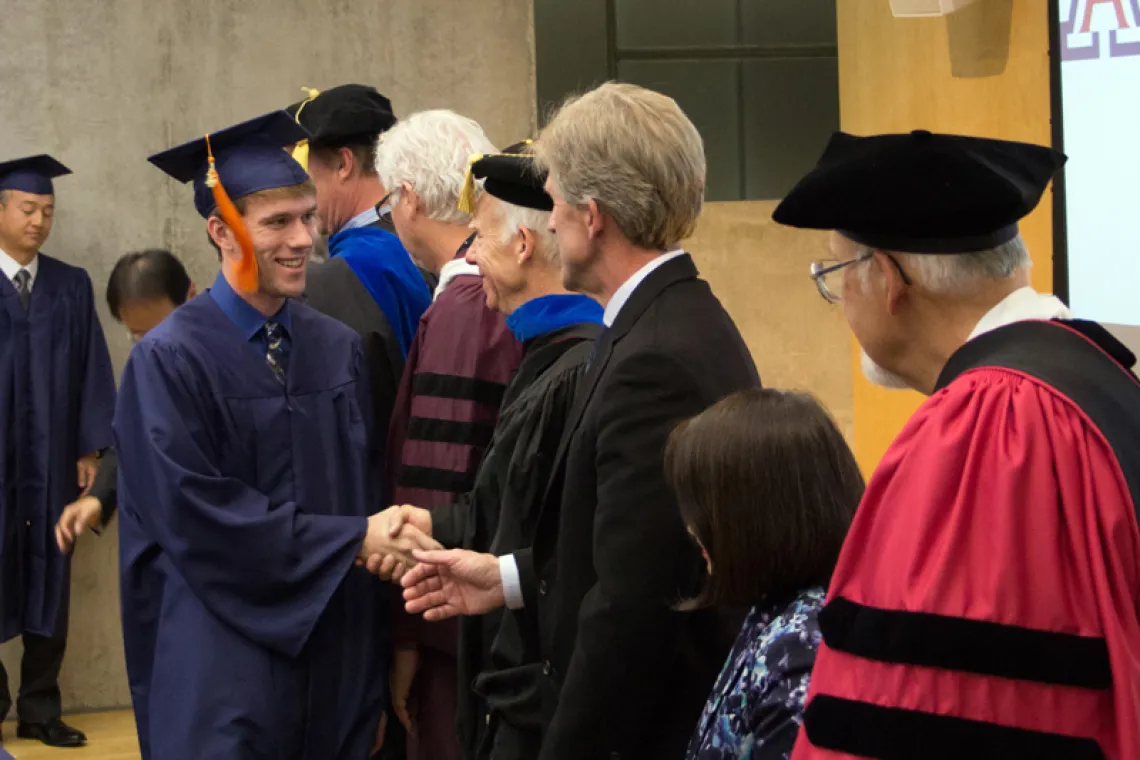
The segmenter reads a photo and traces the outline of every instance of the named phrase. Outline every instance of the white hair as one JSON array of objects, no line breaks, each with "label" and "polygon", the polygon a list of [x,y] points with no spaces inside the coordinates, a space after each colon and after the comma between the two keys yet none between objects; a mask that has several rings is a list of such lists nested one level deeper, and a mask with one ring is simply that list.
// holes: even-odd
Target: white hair
[{"label": "white hair", "polygon": [[[986,281],[1004,280],[1031,267],[1031,260],[1023,239],[1019,234],[1011,240],[993,248],[965,254],[933,254],[891,253],[908,277],[933,293],[944,295],[957,295],[969,293]],[[856,244],[856,258],[868,257],[876,249],[860,244]],[[869,270],[865,267],[860,267],[861,284],[865,286],[869,279]]]},{"label": "white hair", "polygon": [[538,253],[545,262],[557,264],[561,260],[556,236],[549,228],[550,212],[511,204],[496,198],[500,225],[499,245],[506,245],[521,227],[531,230],[538,242]]},{"label": "white hair", "polygon": [[440,109],[419,112],[401,121],[378,138],[375,167],[382,184],[390,191],[398,192],[405,182],[411,186],[423,201],[428,217],[439,222],[466,223],[471,217],[457,208],[471,155],[495,153],[496,149],[476,122],[449,110]]}]

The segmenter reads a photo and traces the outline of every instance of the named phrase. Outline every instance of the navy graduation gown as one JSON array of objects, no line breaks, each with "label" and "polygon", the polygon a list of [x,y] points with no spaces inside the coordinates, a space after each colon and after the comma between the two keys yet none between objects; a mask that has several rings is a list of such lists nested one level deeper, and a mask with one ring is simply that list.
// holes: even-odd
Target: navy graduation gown
[{"label": "navy graduation gown", "polygon": [[359,339],[346,327],[299,303],[289,303],[292,346],[284,389],[274,378],[257,343],[250,343],[207,292],[181,307],[134,348],[124,373],[114,427],[119,466],[122,609],[128,671],[143,757],[170,760],[229,758],[366,760],[386,700],[386,654],[380,581],[352,564],[366,531],[366,516],[379,509],[367,459],[367,394]]},{"label": "navy graduation gown", "polygon": [[69,596],[69,559],[56,548],[54,529],[64,507],[78,496],[77,459],[110,445],[115,393],[114,376],[105,338],[96,315],[91,281],[85,271],[40,253],[38,269],[26,314],[13,284],[0,274],[0,642],[25,633],[52,637],[58,625],[66,625]]}]

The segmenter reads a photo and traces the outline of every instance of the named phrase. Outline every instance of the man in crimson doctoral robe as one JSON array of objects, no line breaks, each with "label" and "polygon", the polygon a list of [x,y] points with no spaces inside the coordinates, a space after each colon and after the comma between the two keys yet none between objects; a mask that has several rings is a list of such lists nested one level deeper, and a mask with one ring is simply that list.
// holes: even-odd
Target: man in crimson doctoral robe
[{"label": "man in crimson doctoral robe", "polygon": [[1140,385],[1131,370],[1136,358],[1099,324],[1075,319],[1062,302],[1029,287],[1029,258],[1017,222],[1032,211],[1065,157],[1047,147],[992,140],[916,132],[862,138],[837,133],[814,170],[781,202],[774,219],[790,226],[832,230],[833,261],[813,264],[813,275],[824,297],[839,303],[864,351],[864,370],[875,383],[918,390],[929,397],[892,443],[869,483],[836,568],[821,622],[823,637],[793,760],[847,757],[911,758],[1103,758],[1122,760],[1140,757],[1140,427]]}]

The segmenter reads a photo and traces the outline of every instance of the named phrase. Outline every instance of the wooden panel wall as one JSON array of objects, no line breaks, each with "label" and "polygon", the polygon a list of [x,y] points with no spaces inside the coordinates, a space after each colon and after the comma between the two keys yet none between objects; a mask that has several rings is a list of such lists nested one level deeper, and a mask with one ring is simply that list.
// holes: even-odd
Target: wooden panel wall
[{"label": "wooden panel wall", "polygon": [[826,405],[850,441],[853,430],[851,367],[848,360],[851,335],[840,310],[821,299],[808,274],[811,260],[827,257],[827,233],[797,231],[771,222],[771,214],[777,202],[757,201],[706,204],[695,236],[686,243],[701,272],[740,329],[757,364],[764,386],[811,391]]},{"label": "wooden panel wall", "polygon": [[[948,17],[912,19],[893,18],[888,0],[837,0],[842,129],[857,135],[923,129],[1050,144],[1050,94],[1048,0],[983,0]],[[922,398],[917,394],[883,390],[868,383],[860,373],[855,345],[853,379],[855,446],[861,464],[869,473]],[[1052,288],[1052,195],[1048,193],[1039,208],[1021,226],[1033,258],[1033,286],[1045,292]]]}]

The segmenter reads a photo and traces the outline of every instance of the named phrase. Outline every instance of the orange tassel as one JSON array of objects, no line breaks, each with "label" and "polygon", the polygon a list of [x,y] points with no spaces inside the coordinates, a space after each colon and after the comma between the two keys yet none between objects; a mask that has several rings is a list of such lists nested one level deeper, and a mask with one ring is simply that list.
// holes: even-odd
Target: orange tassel
[{"label": "orange tassel", "polygon": [[241,216],[222,184],[215,166],[215,159],[211,148],[209,135],[206,135],[206,141],[209,166],[206,179],[207,186],[211,188],[218,211],[222,219],[232,230],[242,251],[242,257],[236,268],[237,285],[240,290],[251,293],[256,292],[258,288],[258,265],[252,240]]}]

